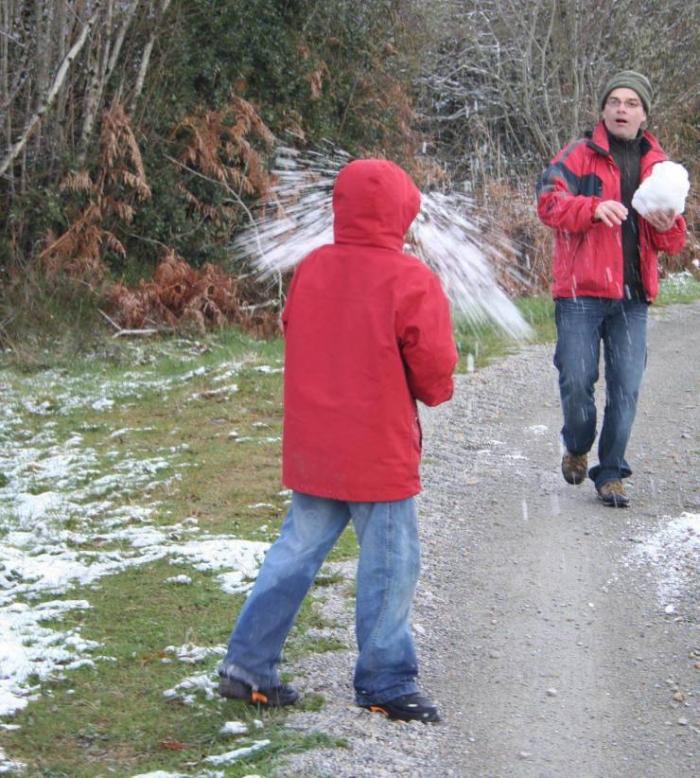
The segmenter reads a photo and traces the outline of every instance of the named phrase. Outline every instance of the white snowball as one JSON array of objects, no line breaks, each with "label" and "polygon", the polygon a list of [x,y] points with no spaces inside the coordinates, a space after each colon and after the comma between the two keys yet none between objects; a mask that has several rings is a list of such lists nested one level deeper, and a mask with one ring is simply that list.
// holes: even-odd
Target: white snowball
[{"label": "white snowball", "polygon": [[654,165],[651,175],[643,181],[633,196],[632,205],[638,213],[644,217],[650,212],[656,210],[673,210],[676,214],[684,212],[685,207],[685,200],[689,190],[689,179],[687,170],[680,164],[669,161],[664,161]]}]

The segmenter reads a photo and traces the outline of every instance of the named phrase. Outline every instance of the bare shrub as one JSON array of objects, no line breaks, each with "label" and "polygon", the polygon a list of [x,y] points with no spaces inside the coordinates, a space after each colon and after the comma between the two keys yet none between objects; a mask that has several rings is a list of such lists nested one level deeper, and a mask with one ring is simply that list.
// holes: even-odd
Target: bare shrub
[{"label": "bare shrub", "polygon": [[[552,238],[550,229],[543,225],[537,216],[533,193],[525,187],[489,179],[485,183],[479,197],[481,207],[489,215],[489,219],[506,237],[504,252],[506,262],[499,270],[501,284],[513,295],[530,294],[547,290],[551,269]],[[502,240],[499,245],[504,245]]]},{"label": "bare shrub", "polygon": [[207,263],[200,269],[193,268],[173,251],[168,250],[158,266],[151,281],[142,280],[136,288],[130,289],[118,282],[108,291],[106,298],[112,318],[123,328],[138,329],[150,326],[193,330],[200,333],[235,323],[257,334],[268,335],[276,331],[277,314],[271,308],[246,302],[246,292],[238,279],[217,266]]}]

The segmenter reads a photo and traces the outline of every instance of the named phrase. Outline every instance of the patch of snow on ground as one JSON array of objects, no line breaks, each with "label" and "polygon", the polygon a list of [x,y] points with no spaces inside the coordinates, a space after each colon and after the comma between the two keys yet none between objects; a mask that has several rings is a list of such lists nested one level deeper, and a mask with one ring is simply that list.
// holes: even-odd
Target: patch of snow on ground
[{"label": "patch of snow on ground", "polygon": [[236,736],[248,733],[248,727],[245,723],[238,721],[226,721],[219,731],[219,734],[226,736]]},{"label": "patch of snow on ground", "polygon": [[11,715],[26,706],[30,700],[35,699],[39,687],[30,685],[32,675],[40,681],[86,662],[86,653],[95,649],[99,644],[81,638],[78,630],[59,631],[42,626],[41,621],[59,620],[69,611],[90,608],[85,600],[45,602],[32,608],[24,603],[16,603],[0,610],[0,663],[3,672],[0,678],[0,716]]},{"label": "patch of snow on ground", "polygon": [[180,662],[188,664],[197,664],[205,662],[211,656],[223,656],[226,652],[224,646],[211,647],[201,646],[197,646],[193,644],[185,644],[181,646],[168,646],[163,650],[167,653],[174,654]]},{"label": "patch of snow on ground", "polygon": [[[163,379],[147,368],[112,380],[91,376],[69,376],[63,371],[46,371],[30,378],[0,371],[3,401],[0,410],[0,642],[0,715],[10,715],[26,706],[38,693],[38,682],[93,660],[90,655],[96,644],[81,639],[78,628],[62,630],[56,625],[69,611],[90,606],[85,600],[38,602],[48,596],[64,595],[77,586],[91,585],[104,577],[171,556],[173,562],[223,574],[220,582],[229,592],[246,590],[270,544],[202,534],[195,519],[188,518],[178,525],[158,526],[152,523],[157,505],[146,497],[151,489],[174,478],[176,447],[163,450],[148,460],[129,451],[125,443],[149,428],[109,430],[102,424],[79,424],[81,431],[98,430],[121,443],[118,448],[103,454],[87,446],[77,430],[62,436],[54,419],[77,409],[100,409],[153,389],[160,392],[200,375],[233,377],[241,365],[228,363],[214,368],[191,370]],[[33,435],[34,422],[28,415],[41,415],[41,429]],[[10,761],[0,755],[0,771]]]},{"label": "patch of snow on ground", "polygon": [[196,693],[203,693],[207,700],[218,699],[218,681],[212,679],[208,674],[196,674],[186,678],[174,687],[163,692],[163,696],[168,700],[176,700],[185,704],[192,705],[196,702]]},{"label": "patch of snow on ground", "polygon": [[679,599],[690,584],[696,579],[700,563],[700,514],[685,512],[676,518],[665,517],[666,524],[650,537],[636,549],[636,556],[653,567],[657,582],[657,590],[659,602],[663,607],[667,607],[671,601]]},{"label": "patch of snow on ground", "polygon": [[270,544],[266,542],[241,540],[219,535],[215,536],[207,536],[171,547],[172,562],[188,564],[202,572],[233,569],[243,577],[252,578],[256,576],[263,557]]},{"label": "patch of snow on ground", "polygon": [[181,585],[189,585],[193,583],[192,577],[183,574],[182,575],[172,576],[164,580],[167,583]]},{"label": "patch of snow on ground", "polygon": [[0,774],[13,773],[17,773],[22,772],[25,766],[23,763],[11,760],[6,756],[4,751],[0,746]]},{"label": "patch of snow on ground", "polygon": [[230,764],[240,759],[248,756],[266,747],[270,744],[270,740],[264,739],[265,740],[254,741],[250,746],[239,748],[223,754],[206,757],[203,761],[218,766],[222,766]]}]

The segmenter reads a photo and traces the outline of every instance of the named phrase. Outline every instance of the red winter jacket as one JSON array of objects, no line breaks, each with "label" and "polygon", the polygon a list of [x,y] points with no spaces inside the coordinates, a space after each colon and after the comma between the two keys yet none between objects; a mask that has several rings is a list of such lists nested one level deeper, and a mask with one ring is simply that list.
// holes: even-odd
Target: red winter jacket
[{"label": "red winter jacket", "polygon": [[424,263],[402,252],[404,235],[420,208],[420,194],[405,171],[389,161],[360,160],[351,163],[338,174],[333,194],[335,242],[311,252],[295,270],[282,318],[285,334],[283,481],[288,488],[316,496],[359,502],[399,500],[418,494],[421,436],[415,399],[432,406],[451,399],[456,355],[448,302],[438,279]]},{"label": "red winter jacket", "polygon": [[[623,261],[621,226],[609,227],[593,218],[600,201],[621,199],[619,170],[610,153],[607,132],[601,121],[595,128],[591,138],[585,138],[568,145],[552,161],[538,184],[538,215],[543,222],[556,230],[553,269],[552,293],[554,298],[585,296],[618,299],[623,298]],[[638,220],[640,232],[639,244],[641,277],[648,301],[653,301],[658,292],[657,252],[679,253],[685,243],[685,220],[679,215],[670,229],[662,234],[640,216]],[[654,164],[667,159],[656,138],[650,132],[644,132],[640,168],[640,181],[648,177]]]}]

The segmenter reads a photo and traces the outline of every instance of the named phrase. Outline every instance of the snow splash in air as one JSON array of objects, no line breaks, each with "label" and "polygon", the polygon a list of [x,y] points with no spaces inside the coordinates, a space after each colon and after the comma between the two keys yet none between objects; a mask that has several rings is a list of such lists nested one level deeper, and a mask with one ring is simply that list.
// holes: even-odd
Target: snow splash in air
[{"label": "snow splash in air", "polygon": [[[422,194],[422,207],[409,232],[407,250],[422,259],[440,278],[457,314],[473,325],[495,324],[512,337],[527,338],[532,331],[497,280],[495,268],[499,267],[510,273],[517,273],[505,260],[506,237],[497,237],[491,229],[487,240],[485,219],[478,217],[474,201],[465,194],[430,192]],[[279,149],[273,172],[277,182],[272,192],[277,208],[268,204],[259,210],[254,223],[238,237],[232,248],[236,257],[252,263],[264,278],[278,277],[298,264],[310,251],[333,240],[332,191],[337,172],[353,158],[343,151],[301,153],[293,149],[284,147]]]}]

